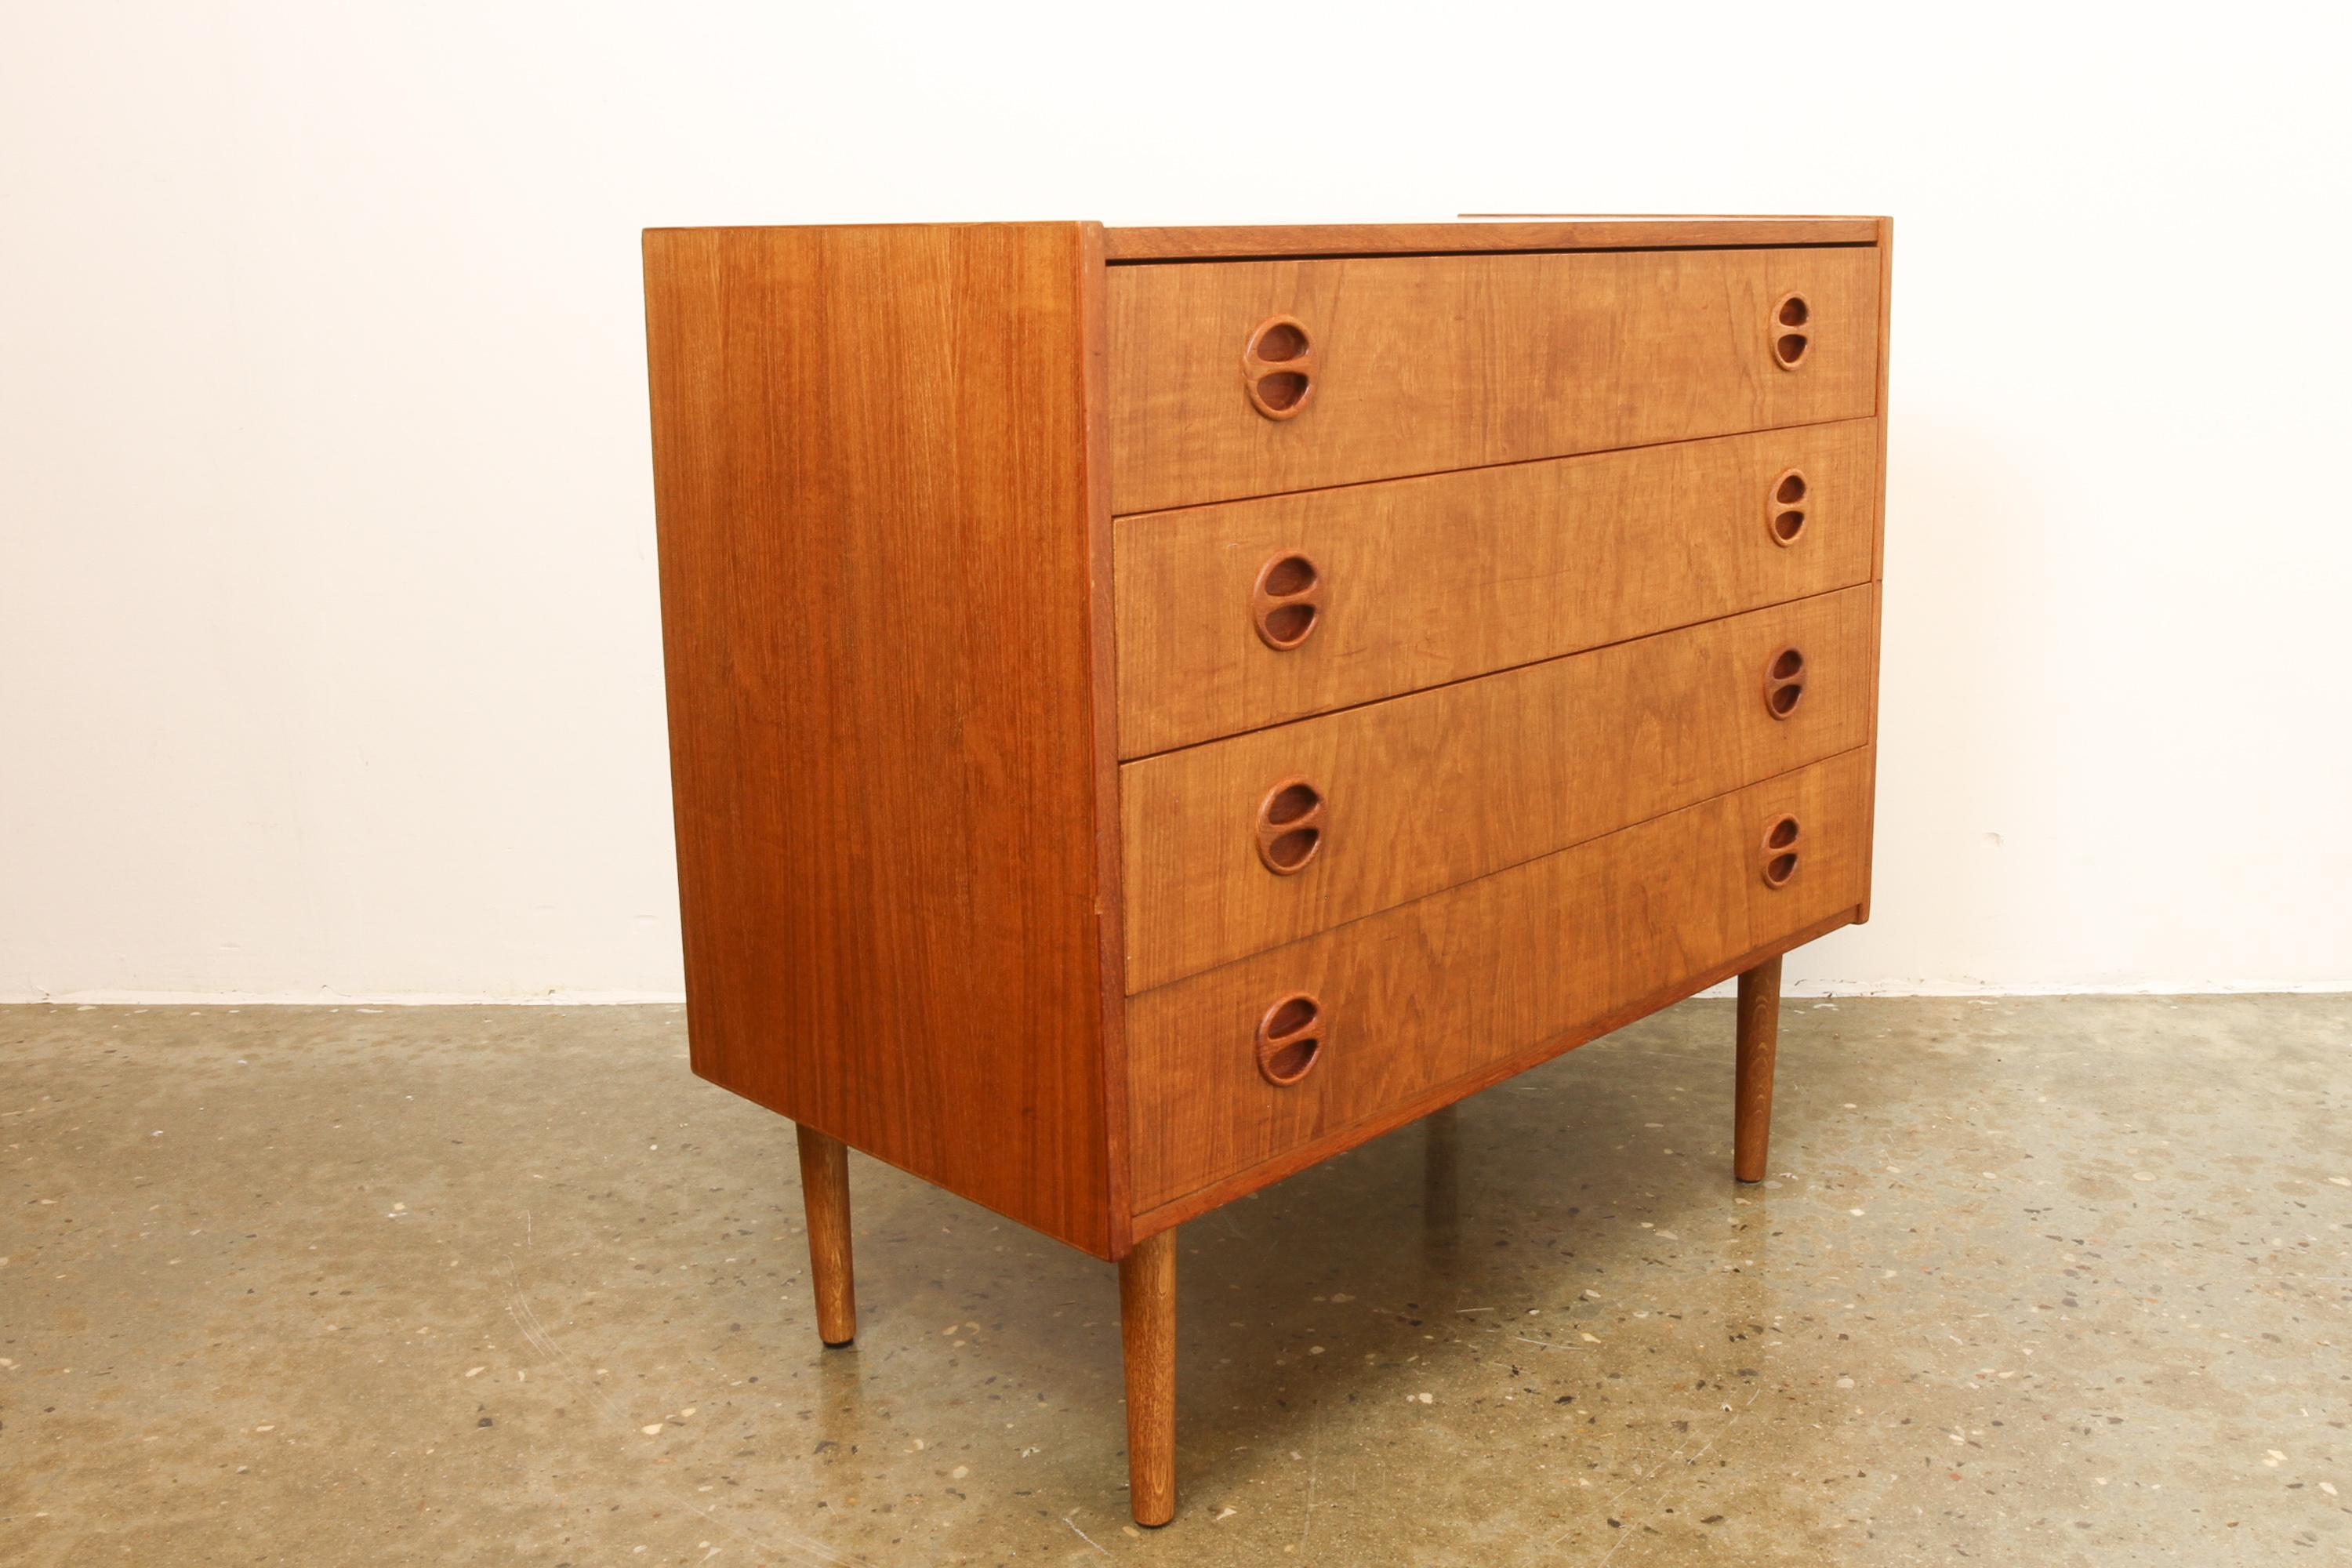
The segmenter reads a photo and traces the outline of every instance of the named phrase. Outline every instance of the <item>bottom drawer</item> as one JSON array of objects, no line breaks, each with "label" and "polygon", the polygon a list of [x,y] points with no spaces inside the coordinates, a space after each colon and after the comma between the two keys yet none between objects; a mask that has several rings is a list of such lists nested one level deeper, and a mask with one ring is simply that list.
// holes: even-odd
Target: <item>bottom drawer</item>
[{"label": "bottom drawer", "polygon": [[1129,999],[1132,1183],[1138,1212],[1148,1211],[1313,1143],[1329,1154],[1431,1091],[1518,1059],[1539,1059],[1543,1044],[1677,990],[1730,962],[1854,909],[1865,897],[1871,753],[1866,747]]}]

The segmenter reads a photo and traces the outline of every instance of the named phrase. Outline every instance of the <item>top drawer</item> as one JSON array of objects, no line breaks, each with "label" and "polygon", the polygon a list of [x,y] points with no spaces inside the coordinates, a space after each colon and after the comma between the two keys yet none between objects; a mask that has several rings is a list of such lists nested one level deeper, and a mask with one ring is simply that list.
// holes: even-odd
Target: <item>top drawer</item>
[{"label": "top drawer", "polygon": [[1462,256],[1118,266],[1108,275],[1112,510],[1127,513],[1352,482],[1870,415],[1875,411],[1880,270],[1874,247]]}]

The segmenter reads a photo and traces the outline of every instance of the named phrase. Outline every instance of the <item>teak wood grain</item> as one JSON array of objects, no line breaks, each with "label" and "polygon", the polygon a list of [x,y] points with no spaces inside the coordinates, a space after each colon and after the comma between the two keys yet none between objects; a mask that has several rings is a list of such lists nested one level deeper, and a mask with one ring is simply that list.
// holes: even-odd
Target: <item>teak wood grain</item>
[{"label": "teak wood grain", "polygon": [[[1113,525],[1120,751],[1129,758],[1869,581],[1874,574],[1879,436],[1873,421],[1851,421],[1387,481],[1121,518]],[[1313,629],[1295,648],[1270,647],[1248,616],[1253,590],[1265,563],[1296,553],[1312,560],[1322,591]],[[1791,543],[1775,542],[1767,499],[1790,469],[1803,475],[1803,525]]]},{"label": "teak wood grain", "polygon": [[[1128,513],[1461,468],[1869,416],[1875,408],[1879,273],[1874,250],[1835,247],[1377,258],[1111,268],[1108,272],[1111,507]],[[1268,419],[1253,408],[1239,362],[1248,334],[1270,317],[1295,317],[1310,335],[1316,358],[1311,403],[1296,418]],[[1801,369],[1782,370],[1773,362],[1773,310],[1793,290],[1806,297],[1810,347]]]},{"label": "teak wood grain", "polygon": [[699,1074],[863,1151],[1102,1257],[1119,1250],[1107,1096],[1118,1012],[1106,1006],[1106,796],[1112,744],[1096,700],[1108,682],[1107,526],[1091,436],[1088,290],[1100,287],[1099,243],[1090,226],[1062,224],[648,231],[645,255],[659,560],[692,1064]]},{"label": "teak wood grain", "polygon": [[[1143,991],[1866,743],[1874,657],[1872,594],[1867,584],[1130,763],[1121,769],[1129,990]],[[1323,797],[1322,837],[1313,859],[1297,875],[1272,875],[1261,862],[1251,826],[1270,787],[1301,778]],[[1804,692],[1788,717],[1775,717],[1765,699],[1765,668],[1777,649],[1802,649]]]},{"label": "teak wood grain", "polygon": [[1202,226],[1195,227],[1111,227],[1104,230],[1107,256],[1115,263],[1273,257],[1545,250],[1660,249],[1693,247],[1870,245],[1876,237],[1876,219],[1853,216],[1610,216],[1518,218],[1512,215],[1465,215],[1464,221],[1412,224]]},{"label": "teak wood grain", "polygon": [[[1311,1142],[1331,1153],[1386,1126],[1382,1112],[1639,1000],[1851,910],[1862,899],[1868,755],[1858,750],[1129,999],[1136,1202],[1146,1211]],[[1257,1072],[1251,1039],[1266,1005],[1294,991],[1317,996],[1328,1030],[1318,1066],[1292,1087],[1274,1088]],[[1769,888],[1759,873],[1759,836],[1784,813],[1802,823],[1803,863],[1785,888]]]}]

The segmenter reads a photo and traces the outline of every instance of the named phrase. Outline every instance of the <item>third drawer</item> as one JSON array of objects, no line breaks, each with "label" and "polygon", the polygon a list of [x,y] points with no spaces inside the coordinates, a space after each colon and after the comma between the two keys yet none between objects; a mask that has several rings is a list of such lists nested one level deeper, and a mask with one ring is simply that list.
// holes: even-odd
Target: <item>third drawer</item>
[{"label": "third drawer", "polygon": [[1373,913],[1865,743],[1874,696],[1876,587],[1865,584],[1134,762],[1121,768],[1128,991],[1138,993]]}]

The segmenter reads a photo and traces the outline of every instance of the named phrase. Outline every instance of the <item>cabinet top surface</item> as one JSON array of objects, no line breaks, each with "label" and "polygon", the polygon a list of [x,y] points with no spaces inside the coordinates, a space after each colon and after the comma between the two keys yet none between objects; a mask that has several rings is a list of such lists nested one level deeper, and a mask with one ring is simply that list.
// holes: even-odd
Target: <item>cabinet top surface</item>
[{"label": "cabinet top surface", "polygon": [[1412,223],[1105,228],[1105,257],[1114,262],[1341,255],[1646,248],[1740,246],[1873,245],[1879,239],[1881,220],[1872,216],[1497,215],[1469,215],[1454,220]]},{"label": "cabinet top surface", "polygon": [[[1823,245],[1870,246],[1880,242],[1885,220],[1875,216],[1675,216],[1496,214],[1425,222],[1239,226],[1104,226],[1102,257],[1111,264],[1302,257]],[[921,226],[810,226],[850,228]],[[656,226],[648,235],[677,231]]]}]

